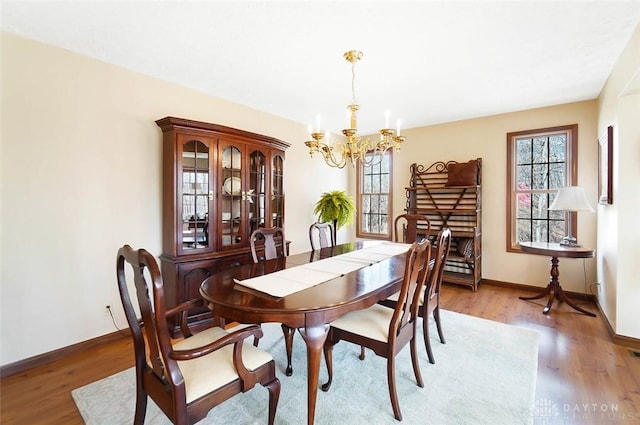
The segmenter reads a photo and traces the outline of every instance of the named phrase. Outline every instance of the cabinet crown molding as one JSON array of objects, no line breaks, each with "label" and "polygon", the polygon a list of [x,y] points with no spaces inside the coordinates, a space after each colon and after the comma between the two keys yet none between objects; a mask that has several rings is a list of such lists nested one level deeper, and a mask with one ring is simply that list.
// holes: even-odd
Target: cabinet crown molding
[{"label": "cabinet crown molding", "polygon": [[280,149],[285,150],[292,145],[289,143],[273,137],[251,132],[222,125],[169,116],[158,120],[156,122],[163,132],[174,130],[178,128],[197,130],[201,130],[209,132],[223,133],[227,135],[233,135],[254,140],[258,140],[271,146]]}]

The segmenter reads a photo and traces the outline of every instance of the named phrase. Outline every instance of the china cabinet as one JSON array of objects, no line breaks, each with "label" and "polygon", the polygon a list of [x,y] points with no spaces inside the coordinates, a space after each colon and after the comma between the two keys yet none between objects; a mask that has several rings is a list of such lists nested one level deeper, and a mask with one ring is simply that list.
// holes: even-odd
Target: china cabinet
[{"label": "china cabinet", "polygon": [[[285,151],[290,144],[274,138],[224,126],[172,117],[166,117],[155,122],[163,132],[163,154],[162,248],[161,262],[167,307],[199,296],[200,283],[207,277],[223,269],[252,262],[248,238],[257,227],[284,227],[284,209],[285,199],[283,187]],[[188,319],[192,325],[203,328],[212,325],[213,319],[208,309],[204,306],[190,311]],[[171,323],[173,336],[181,334],[176,323]]]}]

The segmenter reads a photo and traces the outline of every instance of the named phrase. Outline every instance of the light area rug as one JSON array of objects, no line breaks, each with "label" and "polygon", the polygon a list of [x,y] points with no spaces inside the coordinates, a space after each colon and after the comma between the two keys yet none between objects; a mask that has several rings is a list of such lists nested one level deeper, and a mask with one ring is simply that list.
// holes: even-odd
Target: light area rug
[{"label": "light area rug", "polygon": [[[408,347],[398,354],[396,364],[396,380],[404,424],[461,425],[505,425],[532,424],[537,370],[538,335],[535,331],[443,310],[441,316],[447,344],[440,344],[432,319],[430,331],[436,364],[428,363],[420,328],[419,345],[420,366],[425,385],[422,389],[415,384]],[[358,360],[359,347],[346,342],[341,342],[334,347],[334,380],[329,392],[318,391],[315,423],[319,425],[338,424],[399,424],[394,418],[388,391],[385,360],[367,349],[365,361]],[[123,425],[132,423],[135,403],[135,386],[133,369],[129,369],[72,391],[72,396],[87,425]],[[300,335],[296,333],[294,340],[293,376],[285,377],[285,347],[281,329],[278,324],[263,324],[264,334],[259,346],[272,354],[276,361],[282,388],[276,418],[276,425],[300,425],[306,423],[307,405],[306,374],[306,348]],[[265,388],[258,386],[248,392],[236,396],[213,409],[198,425],[267,424],[268,394]],[[149,400],[145,425],[166,425],[171,423],[153,402]],[[320,374],[320,384],[325,383],[327,375],[323,358]]]}]

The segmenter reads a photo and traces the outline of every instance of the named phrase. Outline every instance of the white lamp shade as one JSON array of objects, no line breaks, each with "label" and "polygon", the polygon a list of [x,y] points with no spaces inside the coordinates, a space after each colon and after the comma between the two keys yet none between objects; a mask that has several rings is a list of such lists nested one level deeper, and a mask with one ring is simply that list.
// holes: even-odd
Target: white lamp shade
[{"label": "white lamp shade", "polygon": [[575,211],[586,211],[595,212],[595,211],[588,202],[583,188],[578,186],[567,186],[559,189],[557,195],[548,210]]}]

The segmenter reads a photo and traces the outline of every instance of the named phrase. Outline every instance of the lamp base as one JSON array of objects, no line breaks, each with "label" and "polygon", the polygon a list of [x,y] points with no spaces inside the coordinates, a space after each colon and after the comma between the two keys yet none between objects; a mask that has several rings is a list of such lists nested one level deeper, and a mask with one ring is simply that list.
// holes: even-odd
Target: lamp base
[{"label": "lamp base", "polygon": [[567,236],[563,237],[559,244],[562,246],[573,247],[581,247],[582,245],[577,243],[577,239],[575,237],[568,235],[570,236]]}]

